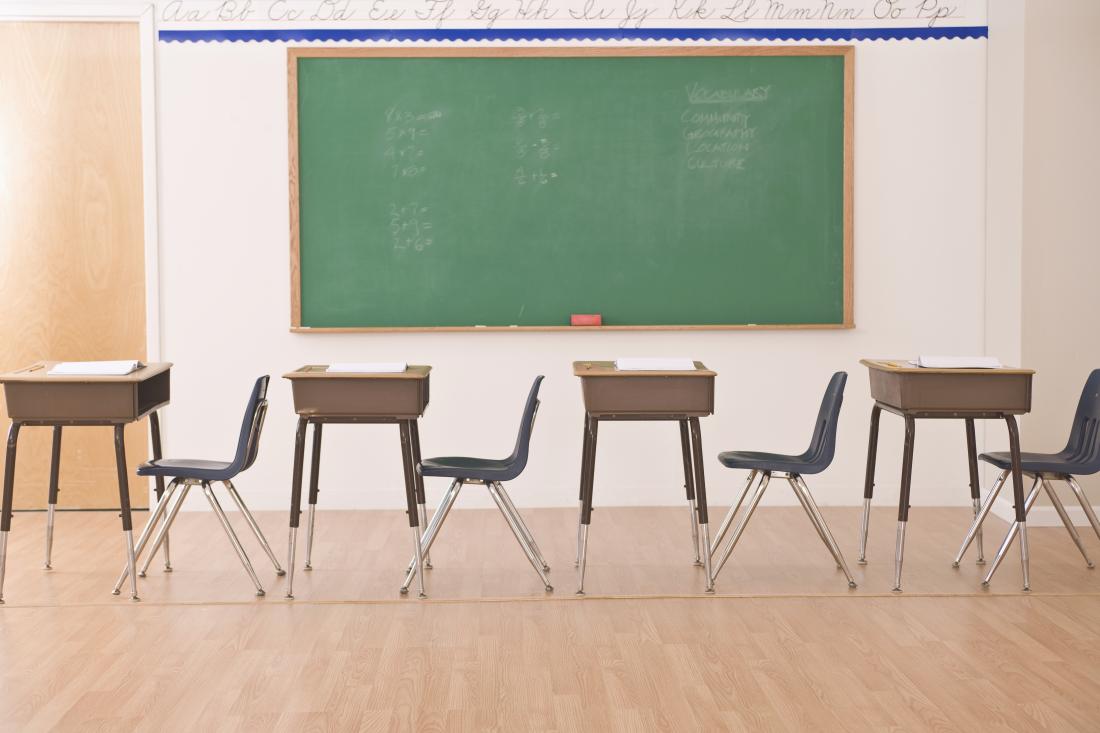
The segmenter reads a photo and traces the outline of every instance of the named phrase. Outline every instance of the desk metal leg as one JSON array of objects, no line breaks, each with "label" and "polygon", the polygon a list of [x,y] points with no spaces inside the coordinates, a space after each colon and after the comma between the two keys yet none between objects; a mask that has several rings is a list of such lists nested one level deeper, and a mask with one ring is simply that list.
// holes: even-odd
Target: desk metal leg
[{"label": "desk metal leg", "polygon": [[[414,553],[418,586],[418,594],[420,598],[426,598],[424,579],[424,563],[421,528],[419,521],[419,508],[417,500],[414,475],[415,471],[411,441],[411,421],[404,420],[399,422],[408,519],[413,532],[414,544]],[[408,588],[402,588],[401,592],[406,593]]]},{"label": "desk metal leg", "polygon": [[586,569],[588,533],[591,518],[593,494],[594,470],[596,456],[599,420],[586,414],[586,435],[588,442],[588,456],[582,476],[581,493],[580,531],[578,561],[578,584],[577,595],[584,595],[584,585]]},{"label": "desk metal leg", "polygon": [[[694,471],[696,483],[697,511],[699,525],[705,546],[709,549],[711,542],[705,481],[700,425],[698,417],[692,417],[689,422],[694,462]],[[708,550],[704,555],[705,592],[714,593],[714,579],[712,569],[711,555]]]},{"label": "desk metal leg", "polygon": [[62,427],[58,425],[53,427],[53,434],[51,454],[51,463],[49,483],[46,536],[46,550],[44,568],[48,570],[52,568],[51,560],[56,508],[58,496],[58,482],[59,476]]},{"label": "desk metal leg", "polygon": [[898,523],[895,552],[895,577],[893,591],[900,593],[906,528],[910,499],[910,492],[914,454],[915,430],[915,419],[907,414],[905,418],[905,437],[899,506]]},{"label": "desk metal leg", "polygon": [[[1016,528],[1020,541],[1022,578],[1024,591],[1030,591],[1029,564],[1029,552],[1026,525],[1027,508],[1025,502],[1022,473],[1020,465],[1020,451],[1018,427],[1015,417],[1007,414],[1005,418],[1009,436]],[[1005,551],[1011,542],[1011,531],[999,553]],[[982,582],[988,584],[996,568],[991,568],[986,577]]]},{"label": "desk metal leg", "polygon": [[[163,457],[159,417],[158,413],[155,411],[149,414],[153,459],[158,460]],[[163,543],[164,557],[164,572],[172,572],[169,537],[166,533]],[[155,479],[155,493],[159,504],[164,494],[165,490],[164,477],[158,475]]]},{"label": "desk metal leg", "polygon": [[319,471],[322,437],[322,423],[314,423],[311,459],[311,467],[308,506],[307,538],[304,571],[312,571],[311,562],[315,523],[315,512],[319,489]]},{"label": "desk metal leg", "polygon": [[13,421],[9,429],[6,447],[5,470],[3,488],[2,507],[0,507],[0,604],[3,604],[3,588],[6,564],[7,541],[11,523],[17,446],[20,423]]},{"label": "desk metal leg", "polygon": [[692,460],[688,424],[687,420],[679,420],[682,456],[684,471],[686,496],[690,511],[691,531],[694,550],[694,563],[697,567],[702,565],[700,553],[699,526],[696,501],[696,496],[692,466]]},{"label": "desk metal leg", "polygon": [[293,584],[295,568],[296,540],[296,535],[299,524],[301,511],[300,507],[305,439],[308,422],[307,417],[299,417],[296,429],[292,481],[291,502],[289,524],[287,573],[287,588],[286,597],[293,599]]},{"label": "desk metal leg", "polygon": [[[584,423],[582,433],[583,438],[582,443],[582,458],[579,485],[579,496],[578,500],[579,510],[579,516],[584,512],[585,484],[588,468],[588,462],[590,459],[590,442],[589,419],[586,411],[584,418]],[[579,567],[582,550],[582,544],[583,524],[579,519],[578,523],[577,542],[577,552],[576,556],[575,567]]]},{"label": "desk metal leg", "polygon": [[[418,420],[410,420],[410,436],[411,444],[414,488],[418,503],[419,525],[425,533],[428,525],[428,516],[423,478],[419,470],[421,459]],[[424,557],[424,564],[426,569],[433,569],[430,554],[425,548]]]},{"label": "desk metal leg", "polygon": [[859,544],[859,551],[858,564],[866,564],[866,549],[869,527],[869,517],[874,485],[881,408],[876,403],[872,409],[870,424],[863,504],[863,511]]},{"label": "desk metal leg", "polygon": [[[970,489],[974,516],[976,520],[981,510],[980,484],[977,461],[975,427],[973,418],[967,418],[965,422]],[[975,538],[977,545],[977,557],[976,564],[985,564],[982,531],[982,525],[978,524]]]},{"label": "desk metal leg", "polygon": [[120,510],[126,550],[127,567],[130,578],[131,600],[136,601],[140,600],[137,593],[137,576],[135,571],[136,559],[134,542],[132,532],[132,521],[124,440],[124,425],[118,423],[114,428],[114,437],[120,501]]}]

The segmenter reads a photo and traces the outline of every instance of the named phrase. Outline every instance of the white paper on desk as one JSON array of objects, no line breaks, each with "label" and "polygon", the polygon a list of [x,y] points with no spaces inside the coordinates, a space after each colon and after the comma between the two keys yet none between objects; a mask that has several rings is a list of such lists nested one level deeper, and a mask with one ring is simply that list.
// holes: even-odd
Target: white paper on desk
[{"label": "white paper on desk", "polygon": [[403,362],[365,362],[361,363],[337,363],[331,364],[327,367],[326,371],[330,373],[404,373],[407,369],[407,363]]},{"label": "white paper on desk", "polygon": [[696,369],[693,360],[684,358],[619,358],[614,361],[616,370],[627,371],[692,371]]},{"label": "white paper on desk", "polygon": [[144,366],[139,360],[115,360],[113,361],[98,361],[60,362],[50,369],[47,374],[57,376],[124,376]]},{"label": "white paper on desk", "polygon": [[968,368],[981,369],[997,369],[1003,366],[996,357],[950,356],[920,356],[915,363],[919,366],[925,368],[950,369],[964,369]]}]

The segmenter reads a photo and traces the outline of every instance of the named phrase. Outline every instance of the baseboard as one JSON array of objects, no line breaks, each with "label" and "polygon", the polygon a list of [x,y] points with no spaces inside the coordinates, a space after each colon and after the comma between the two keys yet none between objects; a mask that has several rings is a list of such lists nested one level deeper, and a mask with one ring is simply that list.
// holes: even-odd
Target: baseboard
[{"label": "baseboard", "polygon": [[[1052,505],[1036,505],[1032,506],[1027,518],[1027,527],[1047,527],[1062,526],[1062,522],[1055,509]],[[1002,493],[995,502],[990,512],[995,516],[1007,522],[1015,522],[1015,511],[1012,500]],[[1066,511],[1074,526],[1083,527],[1090,526],[1084,511],[1075,501],[1073,505],[1065,504]],[[1100,513],[1100,508],[1093,506],[1094,512]],[[1005,491],[1011,490],[1007,487]]]}]

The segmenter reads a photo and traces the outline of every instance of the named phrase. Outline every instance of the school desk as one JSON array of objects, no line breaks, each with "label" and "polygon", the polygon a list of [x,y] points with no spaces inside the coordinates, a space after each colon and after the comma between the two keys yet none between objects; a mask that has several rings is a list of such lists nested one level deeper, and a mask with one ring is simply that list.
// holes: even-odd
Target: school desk
[{"label": "school desk", "polygon": [[[291,381],[295,411],[298,415],[292,481],[287,577],[287,597],[292,599],[295,565],[296,535],[299,525],[305,442],[307,426],[313,424],[309,504],[305,569],[310,571],[316,504],[319,491],[319,466],[323,425],[327,423],[362,424],[395,424],[399,425],[408,517],[414,535],[416,558],[421,561],[420,526],[427,521],[423,481],[416,468],[421,459],[417,419],[422,416],[428,403],[430,366],[409,365],[403,373],[375,373],[327,372],[327,365],[307,365],[282,376]],[[423,578],[423,562],[418,573]]]},{"label": "school desk", "polygon": [[679,422],[686,494],[691,514],[691,530],[696,564],[704,567],[706,592],[713,592],[709,528],[699,418],[713,413],[715,373],[696,360],[694,371],[637,371],[617,370],[611,361],[575,361],[573,365],[574,375],[580,378],[585,408],[580,487],[580,518],[578,530],[577,564],[579,573],[578,594],[583,595],[586,564],[588,532],[592,511],[595,461],[599,423],[603,421],[639,420],[644,421],[674,421]]},{"label": "school desk", "polygon": [[[47,373],[58,362],[39,362],[16,371],[0,374],[11,424],[7,442],[2,509],[0,515],[0,603],[2,597],[7,541],[11,523],[18,435],[23,426],[53,426],[47,526],[46,568],[50,567],[52,544],[53,515],[57,499],[62,428],[66,426],[113,426],[120,505],[132,599],[138,601],[128,476],[124,443],[124,425],[149,415],[154,458],[161,458],[161,441],[157,410],[169,403],[171,363],[150,363],[124,376],[52,376]],[[155,480],[158,501],[164,489],[163,478]]]},{"label": "school desk", "polygon": [[[1015,511],[1020,543],[1024,590],[1029,590],[1029,562],[1018,428],[1015,416],[1030,411],[1033,370],[1008,368],[992,369],[934,369],[917,367],[904,360],[882,360],[864,359],[860,362],[869,369],[871,395],[875,401],[871,415],[864,497],[864,507],[859,546],[859,563],[865,564],[870,504],[873,494],[880,414],[884,410],[902,417],[905,422],[905,431],[895,555],[895,578],[893,590],[900,592],[906,526],[908,517],[916,419],[961,419],[965,421],[971,495],[976,518],[980,509],[980,499],[974,427],[974,419],[1004,419],[1008,430]],[[979,538],[979,562],[983,561]],[[1011,538],[1011,534],[1006,537],[1006,547]],[[988,574],[983,582],[990,582]]]}]

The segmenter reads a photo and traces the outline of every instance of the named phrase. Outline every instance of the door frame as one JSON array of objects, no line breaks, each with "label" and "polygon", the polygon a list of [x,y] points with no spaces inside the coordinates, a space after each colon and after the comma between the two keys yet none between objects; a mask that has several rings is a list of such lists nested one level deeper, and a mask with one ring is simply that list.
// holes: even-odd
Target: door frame
[{"label": "door frame", "polygon": [[[0,22],[99,22],[108,21],[133,22],[138,24],[140,56],[140,90],[143,193],[143,222],[146,342],[147,361],[159,361],[161,357],[161,328],[159,252],[158,139],[156,86],[156,12],[153,3],[109,3],[19,2],[0,4]],[[153,482],[149,480],[150,506],[154,505]],[[162,435],[166,434],[168,419],[161,417]]]}]

